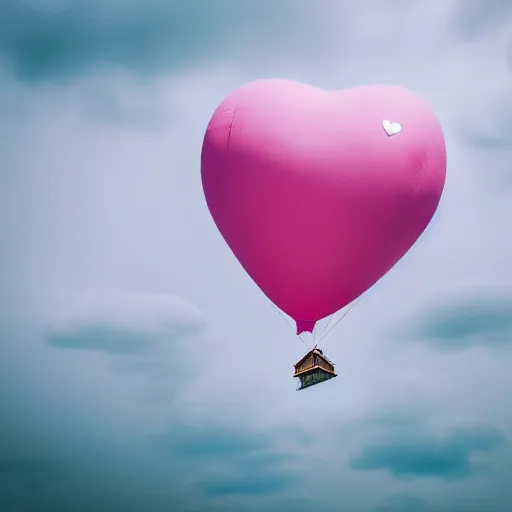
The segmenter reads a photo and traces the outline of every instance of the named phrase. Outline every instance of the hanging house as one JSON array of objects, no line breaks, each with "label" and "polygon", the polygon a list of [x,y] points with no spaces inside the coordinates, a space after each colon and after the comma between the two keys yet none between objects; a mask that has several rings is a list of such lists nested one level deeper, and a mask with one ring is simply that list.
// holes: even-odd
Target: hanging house
[{"label": "hanging house", "polygon": [[301,381],[298,390],[301,390],[328,380],[337,376],[334,370],[334,365],[323,353],[320,349],[314,348],[302,358],[299,362],[294,365],[295,369],[294,377],[298,378]]}]

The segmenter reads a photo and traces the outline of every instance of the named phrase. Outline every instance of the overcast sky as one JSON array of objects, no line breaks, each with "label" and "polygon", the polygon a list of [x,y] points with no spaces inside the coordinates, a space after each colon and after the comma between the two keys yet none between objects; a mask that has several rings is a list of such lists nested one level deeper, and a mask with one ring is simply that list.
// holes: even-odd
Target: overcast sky
[{"label": "overcast sky", "polygon": [[[0,15],[0,503],[1,511],[224,512],[307,510],[366,512],[509,512],[512,508],[509,476],[512,471],[512,404],[507,391],[512,388],[512,243],[510,238],[512,210],[512,89],[512,4],[503,0],[363,0],[356,2],[290,0],[247,2],[230,0],[3,0]],[[404,85],[425,98],[439,117],[447,141],[448,167],[445,194],[431,226],[410,253],[374,287],[326,339],[325,352],[337,365],[339,378],[297,394],[291,366],[304,354],[304,347],[231,255],[209,215],[200,184],[200,152],[204,130],[219,101],[246,81],[268,77],[297,79],[329,90],[376,83]]]}]

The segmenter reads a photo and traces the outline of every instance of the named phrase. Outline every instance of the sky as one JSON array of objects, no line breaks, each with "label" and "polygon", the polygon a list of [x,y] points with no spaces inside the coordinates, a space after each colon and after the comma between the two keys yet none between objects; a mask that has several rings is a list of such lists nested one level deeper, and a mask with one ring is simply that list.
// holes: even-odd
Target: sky
[{"label": "sky", "polygon": [[[0,510],[10,511],[243,512],[247,511],[454,512],[506,512],[512,509],[509,478],[512,468],[512,404],[507,393],[512,387],[512,246],[509,220],[512,215],[511,123],[512,5],[504,0],[404,0],[347,2],[294,0],[243,2],[232,0],[3,0],[0,36]],[[430,104],[444,128],[448,158],[447,183],[436,217],[411,252],[360,301],[325,339],[325,353],[337,364],[338,378],[297,394],[291,367],[306,349],[233,257],[209,216],[200,183],[200,151],[205,128],[215,108],[226,95],[248,81],[267,77],[293,79],[331,90],[370,84],[396,84],[412,89]]]}]

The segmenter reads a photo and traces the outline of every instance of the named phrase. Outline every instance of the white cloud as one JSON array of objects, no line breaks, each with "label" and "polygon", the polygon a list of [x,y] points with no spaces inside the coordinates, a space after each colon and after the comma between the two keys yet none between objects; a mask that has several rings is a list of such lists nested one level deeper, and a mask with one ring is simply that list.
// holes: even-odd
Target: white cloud
[{"label": "white cloud", "polygon": [[197,307],[178,297],[163,294],[137,293],[114,290],[90,290],[85,296],[58,313],[48,324],[48,330],[53,334],[59,333],[63,334],[70,333],[74,330],[89,326],[101,326],[118,328],[128,331],[134,331],[164,337],[177,338],[184,335],[196,333],[205,326],[206,320]]}]

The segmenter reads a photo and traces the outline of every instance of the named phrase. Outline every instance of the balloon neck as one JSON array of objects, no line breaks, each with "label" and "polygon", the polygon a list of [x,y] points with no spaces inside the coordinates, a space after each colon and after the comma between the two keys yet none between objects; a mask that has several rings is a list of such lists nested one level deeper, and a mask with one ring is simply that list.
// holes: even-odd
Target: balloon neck
[{"label": "balloon neck", "polygon": [[316,324],[316,321],[310,321],[296,320],[296,324],[297,330],[296,334],[299,335],[304,332],[307,332],[312,333]]}]

